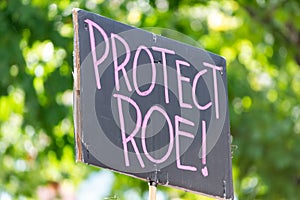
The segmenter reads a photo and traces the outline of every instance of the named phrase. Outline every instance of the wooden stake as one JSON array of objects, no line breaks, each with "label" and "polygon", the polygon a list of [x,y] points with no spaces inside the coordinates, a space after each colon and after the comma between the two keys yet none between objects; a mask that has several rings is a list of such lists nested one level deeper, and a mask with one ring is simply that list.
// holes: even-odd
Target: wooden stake
[{"label": "wooden stake", "polygon": [[153,181],[152,181],[150,182],[149,183],[149,200],[156,200],[156,191],[157,183]]}]

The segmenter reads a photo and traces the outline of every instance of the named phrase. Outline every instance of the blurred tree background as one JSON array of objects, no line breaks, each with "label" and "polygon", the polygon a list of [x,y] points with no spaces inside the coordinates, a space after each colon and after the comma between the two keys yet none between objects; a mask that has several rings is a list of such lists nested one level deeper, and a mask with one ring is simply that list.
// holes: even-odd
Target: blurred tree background
[{"label": "blurred tree background", "polygon": [[[300,37],[300,2],[296,0],[241,0],[237,1],[225,0],[216,1],[196,0],[79,0],[75,1],[65,0],[0,0],[0,7],[0,199],[73,199],[79,196],[78,191],[83,182],[96,173],[99,169],[75,162],[72,109],[73,31],[71,12],[74,7],[85,9],[122,22],[139,27],[160,27],[173,30],[185,34],[207,50],[226,57],[228,68],[228,79],[231,132],[233,139],[233,166],[235,194],[238,199],[298,199],[300,195]],[[111,173],[112,184],[106,195],[112,199],[145,199],[148,184],[123,175]],[[160,196],[164,199],[203,199],[198,195],[159,186]]]}]

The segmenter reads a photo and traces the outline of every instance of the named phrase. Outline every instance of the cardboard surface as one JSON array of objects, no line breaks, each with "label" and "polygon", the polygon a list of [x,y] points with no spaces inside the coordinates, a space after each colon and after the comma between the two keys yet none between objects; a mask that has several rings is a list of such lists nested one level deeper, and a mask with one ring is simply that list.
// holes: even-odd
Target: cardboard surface
[{"label": "cardboard surface", "polygon": [[76,159],[85,163],[108,169],[149,181],[153,181],[160,185],[166,185],[219,198],[233,199],[230,144],[229,118],[227,97],[226,62],[224,58],[206,51],[123,24],[83,10],[73,10],[74,28],[74,114],[76,151]]}]

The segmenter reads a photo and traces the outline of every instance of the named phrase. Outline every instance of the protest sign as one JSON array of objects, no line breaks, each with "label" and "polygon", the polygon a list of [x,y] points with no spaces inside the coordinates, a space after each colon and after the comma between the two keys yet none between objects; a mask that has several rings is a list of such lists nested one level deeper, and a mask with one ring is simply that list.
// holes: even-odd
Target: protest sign
[{"label": "protest sign", "polygon": [[197,48],[139,29],[135,28],[83,10],[73,10],[74,26],[74,112],[76,151],[77,160],[162,185],[167,185],[219,198],[232,199],[233,195],[231,164],[230,139],[226,73],[226,62],[224,58],[201,49]]}]

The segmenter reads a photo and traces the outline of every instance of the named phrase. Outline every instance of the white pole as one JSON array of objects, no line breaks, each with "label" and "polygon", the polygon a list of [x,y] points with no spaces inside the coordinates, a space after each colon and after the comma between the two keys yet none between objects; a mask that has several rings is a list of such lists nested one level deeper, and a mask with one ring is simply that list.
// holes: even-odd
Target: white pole
[{"label": "white pole", "polygon": [[150,182],[149,183],[149,200],[156,200],[156,188],[157,184],[153,181],[152,181]]}]

